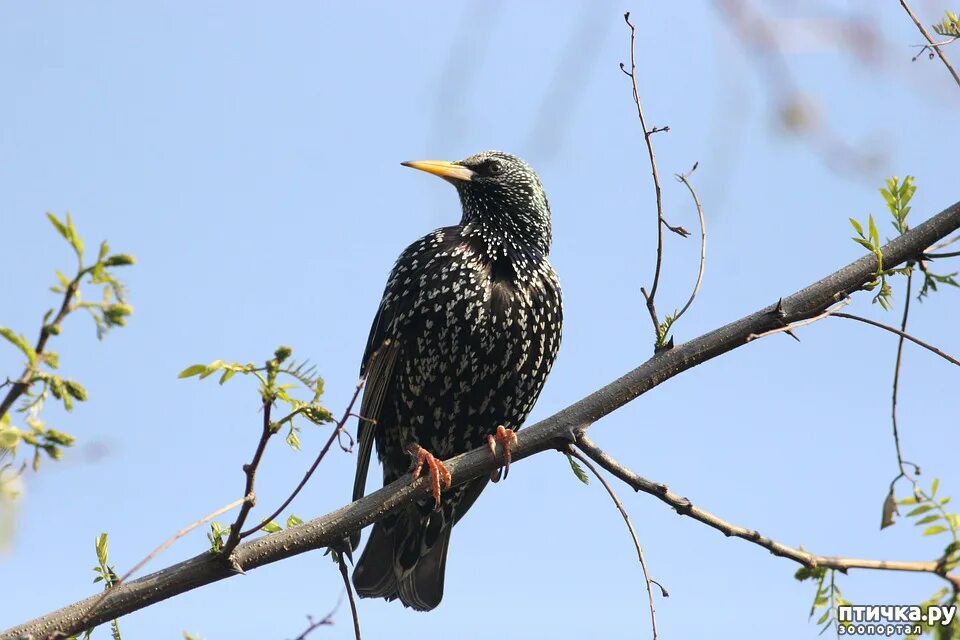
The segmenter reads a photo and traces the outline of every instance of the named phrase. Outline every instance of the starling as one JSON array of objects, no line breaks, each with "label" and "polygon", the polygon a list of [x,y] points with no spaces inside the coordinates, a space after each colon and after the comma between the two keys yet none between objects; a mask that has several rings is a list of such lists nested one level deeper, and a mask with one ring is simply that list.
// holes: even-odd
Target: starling
[{"label": "starling", "polygon": [[[539,178],[525,161],[504,152],[486,151],[457,162],[417,161],[402,164],[442,177],[456,187],[463,207],[460,225],[436,229],[404,250],[393,267],[368,339],[360,373],[366,377],[358,429],[359,450],[353,500],[363,497],[371,449],[375,441],[385,486],[411,470],[411,457],[415,477],[425,465],[433,478],[433,497],[427,496],[375,523],[352,579],[360,597],[399,598],[404,605],[423,612],[435,608],[442,599],[446,557],[452,528],[464,515],[488,483],[486,476],[441,494],[441,484],[449,488],[449,475],[440,461],[488,443],[496,456],[495,442],[501,442],[506,471],[515,434],[535,404],[553,363],[561,341],[562,310],[559,280],[548,260],[551,241],[550,209]],[[351,541],[355,549],[359,541],[359,531]]]}]

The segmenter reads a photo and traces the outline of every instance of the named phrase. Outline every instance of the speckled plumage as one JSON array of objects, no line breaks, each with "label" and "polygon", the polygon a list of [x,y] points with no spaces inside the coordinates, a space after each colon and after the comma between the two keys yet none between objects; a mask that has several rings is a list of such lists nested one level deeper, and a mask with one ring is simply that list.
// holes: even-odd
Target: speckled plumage
[{"label": "speckled plumage", "polygon": [[[400,255],[390,275],[368,341],[361,369],[367,378],[360,414],[365,418],[358,428],[360,442],[354,500],[363,495],[371,446],[375,442],[386,485],[410,470],[406,446],[417,443],[442,460],[485,444],[498,425],[518,430],[536,402],[559,348],[562,322],[561,292],[557,276],[548,260],[551,240],[550,210],[538,177],[523,160],[502,152],[483,152],[454,164],[470,178],[447,178],[459,191],[463,212],[459,226],[441,228],[414,242]],[[353,577],[359,596],[399,598],[406,606],[429,611],[440,603],[450,528],[464,515],[487,483],[486,477],[444,493],[438,509],[430,496],[375,524]]]}]

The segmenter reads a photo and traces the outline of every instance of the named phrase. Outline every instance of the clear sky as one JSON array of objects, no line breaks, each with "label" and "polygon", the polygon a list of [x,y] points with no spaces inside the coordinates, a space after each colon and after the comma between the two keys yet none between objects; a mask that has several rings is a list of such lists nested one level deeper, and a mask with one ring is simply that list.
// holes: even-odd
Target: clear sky
[{"label": "clear sky", "polygon": [[[623,3],[530,2],[298,3],[13,3],[0,4],[0,186],[1,324],[32,336],[54,296],[45,289],[73,259],[42,214],[70,210],[89,246],[104,238],[140,261],[123,274],[135,312],[128,326],[98,343],[86,317],[72,317],[54,342],[64,374],[85,383],[91,398],[68,416],[48,406],[46,420],[80,438],[65,460],[28,475],[14,539],[0,558],[0,629],[92,594],[95,535],[110,532],[111,560],[121,572],[182,526],[238,497],[260,427],[256,388],[238,378],[225,387],[175,378],[185,365],[217,359],[262,361],[281,343],[316,363],[327,382],[326,404],[336,412],[346,406],[386,274],[400,250],[423,233],[459,219],[457,196],[446,183],[398,165],[412,158],[458,158],[495,147],[526,157],[542,176],[554,213],[554,259],[565,293],[564,345],[532,420],[547,416],[648,359],[653,338],[638,289],[651,279],[655,242],[654,194],[627,78],[617,68],[629,55]],[[910,61],[921,35],[896,5],[814,2],[801,12],[780,1],[757,4],[784,45],[784,67],[770,66],[718,5],[699,3],[636,3],[638,79],[650,124],[671,128],[655,138],[669,220],[695,229],[693,204],[671,176],[701,162],[694,176],[709,220],[709,253],[703,291],[675,331],[681,342],[775,301],[858,257],[847,216],[886,215],[877,188],[888,175],[914,174],[918,188],[912,214],[916,223],[960,199],[956,163],[958,90],[938,61]],[[590,436],[632,468],[734,522],[821,554],[914,560],[935,559],[945,540],[921,537],[907,522],[879,532],[882,500],[896,467],[889,422],[889,391],[896,340],[886,333],[838,318],[798,330],[802,343],[774,335],[685,373],[593,426]],[[453,534],[443,604],[429,615],[373,600],[359,603],[365,638],[649,638],[642,574],[619,516],[598,485],[578,484],[562,455],[545,453],[516,466],[507,482],[491,487]],[[674,514],[657,500],[622,489],[654,576],[671,594],[656,604],[663,638],[815,637],[817,628],[806,621],[814,587],[793,580],[796,565]],[[124,638],[176,638],[185,629],[209,638],[291,638],[334,605],[343,587],[331,561],[314,552],[179,597],[122,619]],[[956,368],[907,345],[900,408],[905,451],[946,494],[959,493]],[[847,598],[859,603],[911,603],[941,587],[934,576],[854,572],[839,582]],[[307,429],[301,454],[276,441],[261,469],[258,516],[290,491],[328,431]],[[348,501],[354,458],[337,451],[289,510],[306,520]],[[956,355],[960,350],[956,324],[960,291],[945,291],[913,309],[912,331]],[[669,237],[660,305],[666,311],[685,302],[696,271],[697,241]],[[791,135],[777,122],[777,101],[792,88],[818,113],[808,135]],[[154,571],[206,549],[204,533],[196,531],[149,565]],[[315,638],[351,638],[345,607]],[[851,309],[893,323],[898,319],[859,295]],[[1,347],[0,375],[20,372],[17,352]],[[929,24],[949,3],[918,1],[915,8]]]}]

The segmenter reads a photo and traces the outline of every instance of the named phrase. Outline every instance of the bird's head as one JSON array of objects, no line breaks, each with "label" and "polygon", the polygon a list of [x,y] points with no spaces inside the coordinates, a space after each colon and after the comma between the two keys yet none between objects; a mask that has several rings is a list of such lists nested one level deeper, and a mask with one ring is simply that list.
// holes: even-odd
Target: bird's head
[{"label": "bird's head", "polygon": [[551,230],[549,205],[540,180],[528,163],[516,156],[500,151],[485,151],[456,162],[430,160],[402,162],[404,166],[418,169],[442,177],[457,188],[463,208],[462,226],[466,234],[478,234],[495,241],[525,244],[545,254],[549,251]]}]

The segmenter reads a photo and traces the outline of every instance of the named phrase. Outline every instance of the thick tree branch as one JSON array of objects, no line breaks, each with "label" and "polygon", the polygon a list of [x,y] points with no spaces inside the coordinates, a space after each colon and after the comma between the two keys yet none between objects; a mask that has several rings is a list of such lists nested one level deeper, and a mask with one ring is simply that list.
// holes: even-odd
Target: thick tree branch
[{"label": "thick tree branch", "polygon": [[866,569],[931,573],[946,580],[956,587],[960,587],[960,574],[946,573],[943,564],[937,561],[901,561],[822,556],[815,555],[801,549],[787,546],[761,534],[756,530],[734,524],[696,506],[687,498],[674,493],[664,484],[654,482],[635,474],[602,450],[585,435],[581,434],[577,440],[576,446],[599,465],[634,489],[654,496],[672,507],[680,515],[688,516],[717,530],[727,536],[738,537],[765,548],[775,556],[787,558],[809,568],[821,567],[843,571],[851,569]]},{"label": "thick tree branch", "polygon": [[[513,457],[514,462],[545,450],[561,448],[575,440],[575,435],[605,416],[677,374],[747,343],[749,336],[815,316],[874,279],[877,266],[875,256],[871,253],[778,302],[693,340],[657,354],[632,371],[541,422],[522,430]],[[99,624],[201,586],[236,575],[231,563],[246,571],[309,551],[336,544],[352,533],[413,501],[428,491],[429,477],[411,483],[409,474],[394,483],[336,511],[296,527],[239,544],[228,561],[208,552],[113,589],[86,625]],[[885,268],[892,268],[918,257],[928,247],[960,228],[960,201],[882,247]],[[22,637],[47,638],[58,632],[69,635],[84,630],[78,623],[99,594],[2,633],[0,640],[11,640]],[[485,446],[445,462],[455,486],[495,470],[500,464]]]}]

